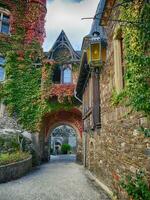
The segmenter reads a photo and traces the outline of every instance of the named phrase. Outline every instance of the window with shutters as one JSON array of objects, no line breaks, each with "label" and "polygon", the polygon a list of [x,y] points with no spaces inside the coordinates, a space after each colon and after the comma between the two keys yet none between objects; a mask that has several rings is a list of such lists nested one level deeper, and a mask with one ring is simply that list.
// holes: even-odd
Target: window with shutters
[{"label": "window with shutters", "polygon": [[93,70],[86,86],[83,96],[83,106],[84,110],[83,111],[84,129],[86,131],[92,129],[92,130],[96,129],[101,128],[100,109],[100,99],[99,82],[99,74],[98,70],[94,69]]}]

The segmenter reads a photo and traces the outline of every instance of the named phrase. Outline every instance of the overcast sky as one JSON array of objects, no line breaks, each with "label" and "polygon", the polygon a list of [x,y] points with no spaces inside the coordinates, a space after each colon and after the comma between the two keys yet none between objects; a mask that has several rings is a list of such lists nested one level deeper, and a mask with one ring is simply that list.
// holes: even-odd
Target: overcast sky
[{"label": "overcast sky", "polygon": [[45,51],[49,51],[55,41],[60,33],[62,29],[64,30],[75,50],[80,50],[82,42],[83,37],[89,33],[91,27],[92,21],[93,20],[81,20],[82,17],[90,17],[94,16],[95,13],[98,5],[99,0],[48,0],[47,7],[46,26],[45,24],[46,32],[46,36],[44,44],[44,49]]}]

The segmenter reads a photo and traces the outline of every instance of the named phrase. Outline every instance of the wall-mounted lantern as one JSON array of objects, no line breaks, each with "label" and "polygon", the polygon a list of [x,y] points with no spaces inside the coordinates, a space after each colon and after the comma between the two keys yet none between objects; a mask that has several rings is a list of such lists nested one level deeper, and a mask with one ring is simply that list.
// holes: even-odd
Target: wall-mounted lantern
[{"label": "wall-mounted lantern", "polygon": [[87,52],[88,64],[94,66],[98,66],[103,64],[106,60],[106,43],[100,40],[102,39],[99,37],[92,37],[89,42],[89,47],[88,45]]}]

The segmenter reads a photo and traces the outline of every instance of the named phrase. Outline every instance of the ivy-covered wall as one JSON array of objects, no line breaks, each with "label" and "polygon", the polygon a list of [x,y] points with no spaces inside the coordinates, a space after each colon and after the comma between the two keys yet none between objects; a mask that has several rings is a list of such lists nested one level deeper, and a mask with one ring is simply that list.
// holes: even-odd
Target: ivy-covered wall
[{"label": "ivy-covered wall", "polygon": [[[150,116],[150,36],[149,32],[150,28],[150,4],[140,0],[136,0],[132,3],[125,3],[121,8],[121,14],[119,18],[122,21],[121,26],[125,51],[124,50],[125,64],[125,77],[124,75],[125,83],[125,87],[123,91],[118,95],[114,95],[113,102],[115,104],[123,101],[123,103],[132,107],[134,111],[139,111],[143,113],[148,116]],[[124,2],[126,1],[121,1]]]},{"label": "ivy-covered wall", "polygon": [[1,84],[1,88],[0,95],[6,105],[10,115],[15,116],[23,127],[31,131],[36,131],[42,114],[41,91],[41,80],[42,74],[41,65],[36,65],[42,63],[43,51],[41,46],[43,42],[45,34],[44,25],[45,21],[46,9],[45,4],[47,3],[43,1],[29,1],[15,0],[11,1],[9,0],[4,1],[0,1],[0,7],[5,8],[10,11],[10,31],[11,35],[0,34],[0,53],[5,57],[6,61],[5,67],[6,73],[6,81]]},{"label": "ivy-covered wall", "polygon": [[[108,38],[107,41],[108,42],[107,61],[100,74],[100,93],[101,101],[100,105],[101,109],[101,122],[102,128],[98,131],[90,131],[84,135],[87,149],[86,156],[86,165],[97,177],[101,181],[108,186],[119,199],[127,200],[132,199],[140,199],[149,200],[150,194],[149,190],[150,176],[150,129],[147,118],[149,117],[150,101],[150,84],[149,80],[150,75],[149,32],[149,21],[150,5],[144,1],[124,1],[124,3],[118,0],[112,5],[111,16],[107,17],[109,18],[106,29]],[[114,105],[112,105],[112,92],[115,88],[115,70],[113,36],[118,25],[121,27],[123,39],[123,45],[125,75],[125,86],[123,91],[119,95],[115,94],[113,100]],[[108,0],[109,8],[105,13],[104,9],[104,18],[105,18],[113,0]]]},{"label": "ivy-covered wall", "polygon": [[[11,116],[15,116],[18,121],[24,128],[33,132],[40,131],[42,124],[42,120],[46,113],[54,111],[62,110],[67,110],[72,109],[76,102],[73,96],[75,86],[73,84],[69,86],[65,87],[61,85],[55,88],[52,84],[52,78],[54,67],[57,65],[46,59],[41,46],[43,42],[45,35],[44,25],[45,21],[46,9],[45,4],[47,3],[43,0],[30,0],[29,2],[20,0],[12,0],[14,1],[6,0],[4,4],[1,0],[0,1],[0,7],[7,8],[10,12],[10,29],[11,35],[0,34],[0,53],[5,57],[6,61],[5,67],[6,73],[6,81],[0,85],[1,89],[0,94],[0,98],[3,99],[8,111]],[[50,98],[54,96],[59,98],[54,101]],[[68,58],[62,50],[61,54],[68,59]]]}]

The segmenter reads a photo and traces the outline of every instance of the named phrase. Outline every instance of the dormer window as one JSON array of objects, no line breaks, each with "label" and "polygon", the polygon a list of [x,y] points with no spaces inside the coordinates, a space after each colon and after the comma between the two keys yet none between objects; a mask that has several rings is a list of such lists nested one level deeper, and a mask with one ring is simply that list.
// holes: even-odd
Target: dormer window
[{"label": "dormer window", "polygon": [[10,16],[7,14],[5,13],[7,12],[3,12],[0,8],[0,32],[5,34],[9,34],[10,26]]},{"label": "dormer window", "polygon": [[0,57],[0,82],[4,81],[5,79],[5,69],[4,68],[5,60],[1,55]]},{"label": "dormer window", "polygon": [[64,69],[63,74],[63,83],[67,84],[72,83],[72,69],[71,71],[70,67],[68,67]]}]

